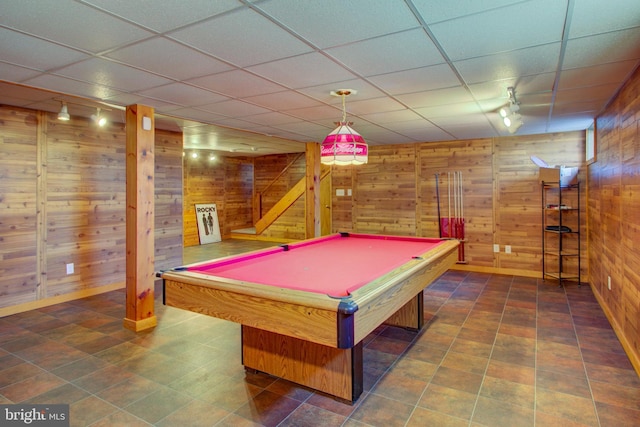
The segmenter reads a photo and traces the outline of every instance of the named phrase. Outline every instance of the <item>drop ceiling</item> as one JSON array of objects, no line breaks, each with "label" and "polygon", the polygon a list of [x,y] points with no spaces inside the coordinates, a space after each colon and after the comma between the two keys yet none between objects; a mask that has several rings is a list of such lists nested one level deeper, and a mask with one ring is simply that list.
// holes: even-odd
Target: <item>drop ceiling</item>
[{"label": "drop ceiling", "polygon": [[166,0],[158,1],[110,0],[3,0],[0,24],[0,103],[52,112],[59,111],[62,99],[68,102],[69,114],[87,117],[99,106],[115,121],[124,121],[124,106],[141,103],[155,108],[158,128],[184,131],[186,148],[204,148],[251,155],[303,151],[305,142],[320,142],[342,116],[341,98],[329,95],[331,91],[348,88],[358,92],[346,98],[347,118],[370,145],[393,144],[492,137],[509,135],[496,111],[508,102],[507,87],[514,87],[524,123],[517,135],[579,130],[587,128],[640,64],[640,3],[636,0],[485,0],[463,1],[414,0]]}]

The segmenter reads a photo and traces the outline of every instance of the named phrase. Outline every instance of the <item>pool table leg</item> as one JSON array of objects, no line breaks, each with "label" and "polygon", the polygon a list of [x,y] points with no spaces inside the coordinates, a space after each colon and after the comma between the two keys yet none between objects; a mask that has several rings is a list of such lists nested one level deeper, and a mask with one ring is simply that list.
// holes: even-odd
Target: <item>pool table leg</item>
[{"label": "pool table leg", "polygon": [[242,362],[245,368],[263,372],[315,389],[334,396],[351,403],[356,401],[363,391],[363,371],[362,342],[349,349],[339,349],[243,325],[242,330]]},{"label": "pool table leg", "polygon": [[401,327],[417,331],[422,329],[424,322],[424,299],[423,291],[420,291],[415,297],[410,300],[394,314],[385,321],[384,324],[388,325]]}]

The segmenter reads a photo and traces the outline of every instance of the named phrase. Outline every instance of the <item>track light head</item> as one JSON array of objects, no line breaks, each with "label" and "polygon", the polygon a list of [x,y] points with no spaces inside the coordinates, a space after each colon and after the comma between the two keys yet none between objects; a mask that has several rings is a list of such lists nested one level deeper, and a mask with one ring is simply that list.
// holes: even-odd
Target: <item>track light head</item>
[{"label": "track light head", "polygon": [[64,121],[68,121],[70,120],[70,116],[68,112],[68,108],[66,103],[64,102],[62,102],[61,110],[60,111],[57,116],[58,120]]},{"label": "track light head", "polygon": [[509,98],[509,105],[503,107],[499,109],[498,113],[502,118],[504,123],[508,130],[511,134],[515,133],[523,124],[522,117],[518,112],[520,110],[520,106],[516,99],[515,90],[512,86],[507,89],[507,93]]},{"label": "track light head", "polygon": [[101,115],[101,109],[97,107],[97,111],[96,114],[92,115],[91,118],[99,127],[102,127],[106,125],[107,121],[106,117],[105,117]]}]

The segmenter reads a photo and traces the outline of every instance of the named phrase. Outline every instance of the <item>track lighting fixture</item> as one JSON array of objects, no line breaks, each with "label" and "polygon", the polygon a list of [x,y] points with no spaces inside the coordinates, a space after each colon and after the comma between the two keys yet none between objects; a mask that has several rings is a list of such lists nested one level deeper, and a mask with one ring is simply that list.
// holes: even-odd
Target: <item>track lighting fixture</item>
[{"label": "track lighting fixture", "polygon": [[513,87],[509,87],[507,91],[509,99],[509,105],[500,108],[499,113],[503,120],[503,122],[511,134],[515,133],[523,124],[522,117],[518,112],[520,110],[520,106],[516,99],[515,90]]},{"label": "track lighting fixture", "polygon": [[91,118],[99,127],[103,127],[107,122],[107,121],[106,117],[102,116],[101,113],[101,109],[97,108],[96,114],[92,115]]},{"label": "track lighting fixture", "polygon": [[64,121],[68,121],[70,120],[70,116],[68,112],[68,108],[66,102],[61,102],[62,106],[60,111],[57,116],[58,120]]}]

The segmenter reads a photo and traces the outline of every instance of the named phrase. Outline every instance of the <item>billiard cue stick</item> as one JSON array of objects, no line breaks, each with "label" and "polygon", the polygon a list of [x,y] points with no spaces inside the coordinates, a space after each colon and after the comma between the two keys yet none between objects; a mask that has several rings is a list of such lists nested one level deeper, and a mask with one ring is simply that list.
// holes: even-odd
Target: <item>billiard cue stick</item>
[{"label": "billiard cue stick", "polygon": [[454,237],[457,238],[459,237],[458,228],[459,207],[458,204],[458,190],[457,171],[454,171],[453,174],[454,196]]},{"label": "billiard cue stick", "polygon": [[463,196],[464,194],[462,178],[462,172],[460,171],[459,183],[460,185],[460,195],[461,217],[460,229],[461,233],[461,240],[460,244],[461,248],[461,262],[465,262],[464,242],[465,238],[465,226],[464,209]]},{"label": "billiard cue stick", "polygon": [[437,207],[438,229],[439,233],[439,237],[442,238],[441,214],[440,210],[440,206],[439,185],[439,175],[437,172],[435,175],[435,187],[436,193]]},{"label": "billiard cue stick", "polygon": [[448,221],[447,225],[448,229],[448,235],[447,237],[451,238],[452,236],[451,211],[451,181],[450,172],[447,172],[448,195]]}]

